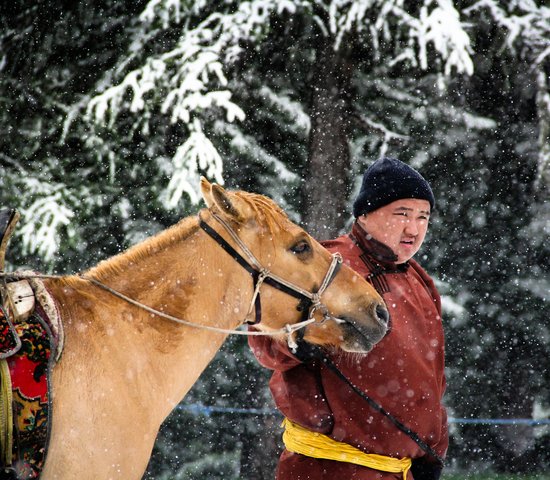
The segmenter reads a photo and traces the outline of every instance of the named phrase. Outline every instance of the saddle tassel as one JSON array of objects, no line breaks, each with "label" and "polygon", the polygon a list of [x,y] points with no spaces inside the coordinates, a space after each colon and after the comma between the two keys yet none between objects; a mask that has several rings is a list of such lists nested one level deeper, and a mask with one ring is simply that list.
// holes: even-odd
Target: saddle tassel
[{"label": "saddle tassel", "polygon": [[7,361],[3,358],[0,362],[0,448],[0,466],[4,467],[8,467],[12,465],[13,445],[13,421],[12,398],[12,390],[11,377]]}]

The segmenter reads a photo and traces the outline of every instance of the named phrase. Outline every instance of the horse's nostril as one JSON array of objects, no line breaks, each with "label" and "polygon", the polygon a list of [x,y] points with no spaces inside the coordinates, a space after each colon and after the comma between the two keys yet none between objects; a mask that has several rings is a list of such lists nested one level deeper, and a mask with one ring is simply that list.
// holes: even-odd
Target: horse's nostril
[{"label": "horse's nostril", "polygon": [[378,318],[382,323],[387,324],[388,324],[389,320],[389,313],[387,309],[383,306],[379,304],[376,308],[376,314]]}]

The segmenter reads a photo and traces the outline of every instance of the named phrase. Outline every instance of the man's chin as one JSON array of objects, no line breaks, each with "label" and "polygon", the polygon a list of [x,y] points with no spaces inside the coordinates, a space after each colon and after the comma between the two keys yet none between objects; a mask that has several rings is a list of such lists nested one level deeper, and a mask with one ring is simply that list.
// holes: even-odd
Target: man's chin
[{"label": "man's chin", "polygon": [[398,252],[397,253],[397,259],[396,264],[402,264],[406,262],[412,258],[417,253],[418,249],[406,249],[400,248]]}]

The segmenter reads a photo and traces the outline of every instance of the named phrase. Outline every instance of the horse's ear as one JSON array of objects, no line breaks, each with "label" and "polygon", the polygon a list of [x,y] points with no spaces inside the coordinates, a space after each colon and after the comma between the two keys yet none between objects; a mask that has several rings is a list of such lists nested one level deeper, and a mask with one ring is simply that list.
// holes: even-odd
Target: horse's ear
[{"label": "horse's ear", "polygon": [[211,196],[215,205],[221,213],[230,217],[235,221],[241,223],[245,222],[249,215],[247,215],[248,207],[243,201],[236,196],[227,192],[224,188],[217,184],[213,184],[211,187]]},{"label": "horse's ear", "polygon": [[212,197],[212,184],[203,176],[201,176],[200,180],[200,184],[202,195],[207,206],[209,209],[214,203],[214,201]]}]

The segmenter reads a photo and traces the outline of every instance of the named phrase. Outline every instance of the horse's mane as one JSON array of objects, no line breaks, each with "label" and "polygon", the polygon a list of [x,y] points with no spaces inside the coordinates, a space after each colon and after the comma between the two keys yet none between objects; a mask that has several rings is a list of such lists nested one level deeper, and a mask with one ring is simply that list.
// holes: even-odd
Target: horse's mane
[{"label": "horse's mane", "polygon": [[[154,252],[165,249],[180,241],[184,240],[199,229],[196,217],[192,216],[184,219],[170,227],[117,255],[101,262],[87,271],[85,275],[101,280],[121,273],[127,265],[138,262],[142,259],[146,258]],[[278,228],[282,228],[282,223],[288,219],[286,213],[272,200],[262,195],[241,191],[231,192],[247,204],[253,211],[260,223],[264,223],[271,234]]]},{"label": "horse's mane", "polygon": [[176,243],[184,240],[191,235],[199,228],[195,217],[186,217],[170,227],[114,256],[102,261],[94,267],[85,272],[85,275],[101,280],[117,274],[123,271],[124,267],[130,264],[135,263],[149,256],[154,252],[167,248]]}]

